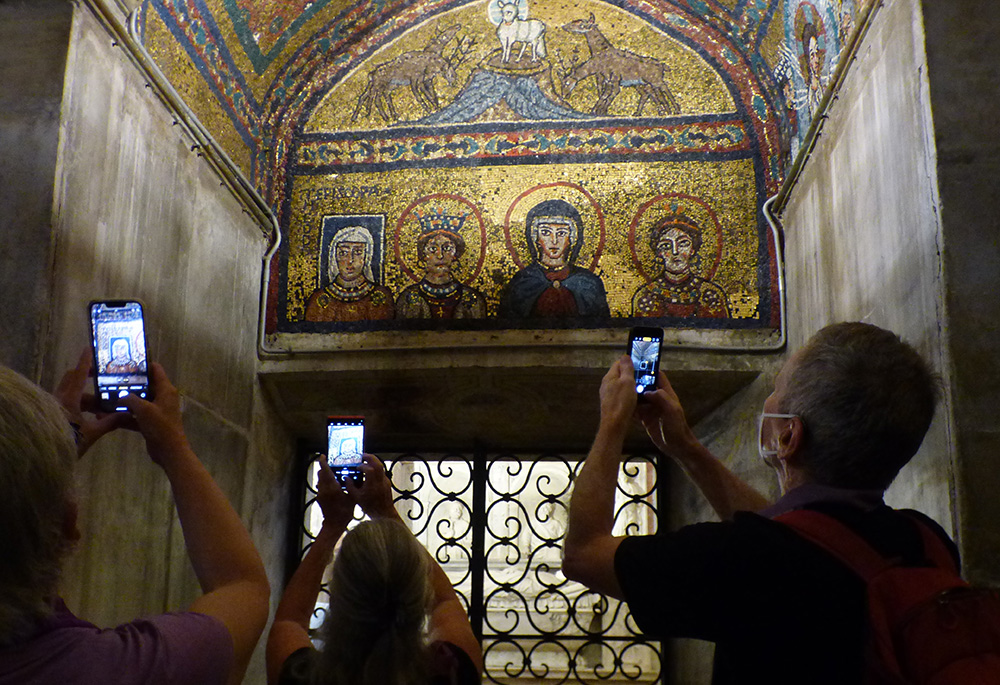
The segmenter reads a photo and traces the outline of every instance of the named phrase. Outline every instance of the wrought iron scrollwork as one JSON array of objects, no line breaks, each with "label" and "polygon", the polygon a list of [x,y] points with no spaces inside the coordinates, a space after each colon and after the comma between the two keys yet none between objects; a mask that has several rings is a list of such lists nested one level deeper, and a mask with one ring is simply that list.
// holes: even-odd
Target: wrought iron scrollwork
[{"label": "wrought iron scrollwork", "polygon": [[[480,618],[475,628],[482,637],[486,667],[485,683],[612,683],[659,682],[662,665],[661,643],[648,640],[639,632],[625,604],[567,580],[561,571],[562,541],[565,535],[572,484],[582,464],[581,456],[424,454],[409,453],[383,456],[395,493],[395,504],[408,525],[446,571],[471,616]],[[653,534],[658,526],[657,470],[651,458],[637,455],[624,462],[616,490],[615,534]],[[302,541],[306,546],[320,524],[312,475],[307,492]],[[321,622],[327,595],[323,592],[317,605],[315,625]]]}]

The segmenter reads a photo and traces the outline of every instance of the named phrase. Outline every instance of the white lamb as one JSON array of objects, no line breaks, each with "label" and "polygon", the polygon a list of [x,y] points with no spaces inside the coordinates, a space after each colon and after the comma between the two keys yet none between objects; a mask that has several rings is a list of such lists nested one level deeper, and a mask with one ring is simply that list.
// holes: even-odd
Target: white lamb
[{"label": "white lamb", "polygon": [[497,36],[503,49],[502,61],[506,63],[509,59],[512,46],[517,42],[521,42],[521,49],[517,57],[517,61],[521,60],[526,48],[530,44],[532,49],[531,60],[535,61],[546,56],[546,50],[544,42],[545,24],[536,19],[522,20],[518,18],[518,1],[505,2],[501,0],[499,4],[501,11],[502,20],[497,29]]}]

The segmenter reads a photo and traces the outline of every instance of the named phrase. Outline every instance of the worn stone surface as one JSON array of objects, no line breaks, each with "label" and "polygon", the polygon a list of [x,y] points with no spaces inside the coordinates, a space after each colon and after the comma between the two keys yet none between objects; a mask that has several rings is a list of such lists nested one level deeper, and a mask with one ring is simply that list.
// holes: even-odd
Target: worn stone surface
[{"label": "worn stone surface", "polygon": [[[256,330],[261,260],[268,243],[263,233],[202,158],[123,52],[84,4],[76,8],[68,60],[52,221],[57,246],[48,311],[48,336],[41,357],[43,383],[51,388],[64,368],[72,364],[88,340],[87,301],[100,298],[137,298],[145,302],[150,357],[162,363],[183,395],[185,425],[194,448],[242,516],[253,521],[251,528],[269,561],[281,551],[271,551],[285,531],[278,523],[288,500],[274,497],[274,487],[281,485],[287,463],[280,448],[272,455],[258,455],[250,435],[283,435],[265,405],[256,398]],[[113,625],[147,613],[184,608],[200,593],[185,549],[167,481],[147,457],[141,440],[133,434],[109,435],[84,458],[78,475],[85,537],[66,571],[65,596],[73,608],[100,625]],[[253,662],[246,682],[264,682],[262,651]],[[259,467],[267,475],[267,480],[258,480],[253,472]],[[271,438],[259,444],[274,449],[278,439]]]},{"label": "worn stone surface", "polygon": [[58,0],[42,0],[32,3],[0,3],[0,172],[0,287],[0,319],[4,333],[0,338],[0,362],[30,376],[35,376],[40,332],[44,323],[50,284],[50,258],[52,246],[51,211],[64,73],[72,11],[70,3]]},{"label": "worn stone surface", "polygon": [[[942,327],[945,313],[940,257],[942,231],[938,211],[935,154],[922,21],[916,0],[896,0],[881,7],[844,87],[833,105],[817,145],[783,215],[786,238],[786,269],[789,297],[790,350],[796,348],[823,325],[844,320],[863,320],[892,330],[914,345],[940,373],[948,370],[948,355]],[[953,450],[949,445],[952,407],[947,394],[921,450],[891,486],[887,499],[891,504],[919,508],[953,531],[951,486]]]},{"label": "worn stone surface", "polygon": [[[938,371],[948,375],[948,351],[944,334],[944,289],[939,258],[942,231],[938,213],[936,163],[922,24],[917,0],[893,0],[881,8],[823,128],[821,136],[783,213],[790,354],[823,325],[844,320],[862,320],[895,330],[927,356]],[[697,433],[715,453],[762,492],[777,497],[777,481],[756,455],[756,418],[784,359],[773,359],[758,379],[697,426]],[[902,472],[886,497],[889,504],[921,509],[953,531],[952,466],[955,450],[949,439],[952,431],[952,407],[948,392],[919,454]],[[693,685],[711,682],[711,644],[685,640],[671,646],[673,682]],[[670,515],[679,524],[714,518],[710,508],[685,478],[674,478]]]},{"label": "worn stone surface", "polygon": [[1000,586],[1000,467],[1000,420],[996,417],[1000,398],[1000,265],[1000,214],[995,206],[1000,195],[1000,138],[995,134],[998,115],[997,81],[1000,76],[1000,45],[996,39],[1000,26],[995,4],[987,0],[955,0],[945,3],[924,1],[930,91],[934,114],[942,220],[944,225],[943,254],[948,313],[946,333],[951,363],[949,377],[954,419],[952,439],[957,449],[957,494],[963,558],[966,574],[975,582]]}]

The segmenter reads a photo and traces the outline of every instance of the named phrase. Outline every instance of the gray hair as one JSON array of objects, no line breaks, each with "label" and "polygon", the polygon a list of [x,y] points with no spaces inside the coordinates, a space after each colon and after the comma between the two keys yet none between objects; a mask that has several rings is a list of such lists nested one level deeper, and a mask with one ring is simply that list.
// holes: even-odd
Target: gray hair
[{"label": "gray hair", "polygon": [[337,231],[330,243],[328,258],[328,272],[330,283],[334,281],[339,274],[339,266],[336,259],[336,250],[338,245],[343,242],[350,242],[363,243],[365,247],[365,263],[363,272],[366,279],[370,282],[375,282],[371,266],[374,248],[374,242],[369,230],[362,226],[348,226]]},{"label": "gray hair", "polygon": [[27,636],[51,610],[49,601],[56,591],[64,556],[72,546],[65,533],[67,507],[74,501],[73,470],[77,455],[73,434],[65,413],[53,397],[13,370],[0,366],[0,522],[0,646],[13,643]]},{"label": "gray hair", "polygon": [[427,678],[424,626],[432,596],[427,553],[402,522],[382,519],[363,522],[345,535],[333,566],[328,614],[322,629],[324,646],[314,682],[329,685],[425,685]]},{"label": "gray hair", "polygon": [[940,391],[940,381],[917,351],[893,333],[870,324],[854,322],[830,325],[817,332],[798,353],[788,379],[780,411],[801,416],[805,429],[803,468],[814,481],[831,486],[858,489],[885,489],[919,448],[933,418]]}]

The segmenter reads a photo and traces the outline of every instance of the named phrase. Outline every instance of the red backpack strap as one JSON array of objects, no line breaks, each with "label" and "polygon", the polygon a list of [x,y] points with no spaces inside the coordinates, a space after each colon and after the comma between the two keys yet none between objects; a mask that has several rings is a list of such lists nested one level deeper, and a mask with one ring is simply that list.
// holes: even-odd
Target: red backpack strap
[{"label": "red backpack strap", "polygon": [[778,516],[773,519],[792,528],[802,536],[826,550],[854,571],[867,582],[883,571],[893,566],[893,562],[885,558],[853,531],[835,518],[817,511],[803,509],[789,512]]},{"label": "red backpack strap", "polygon": [[950,550],[940,536],[915,514],[905,511],[901,512],[915,523],[920,532],[923,543],[925,557],[936,567],[953,572],[957,575],[962,575]]}]

